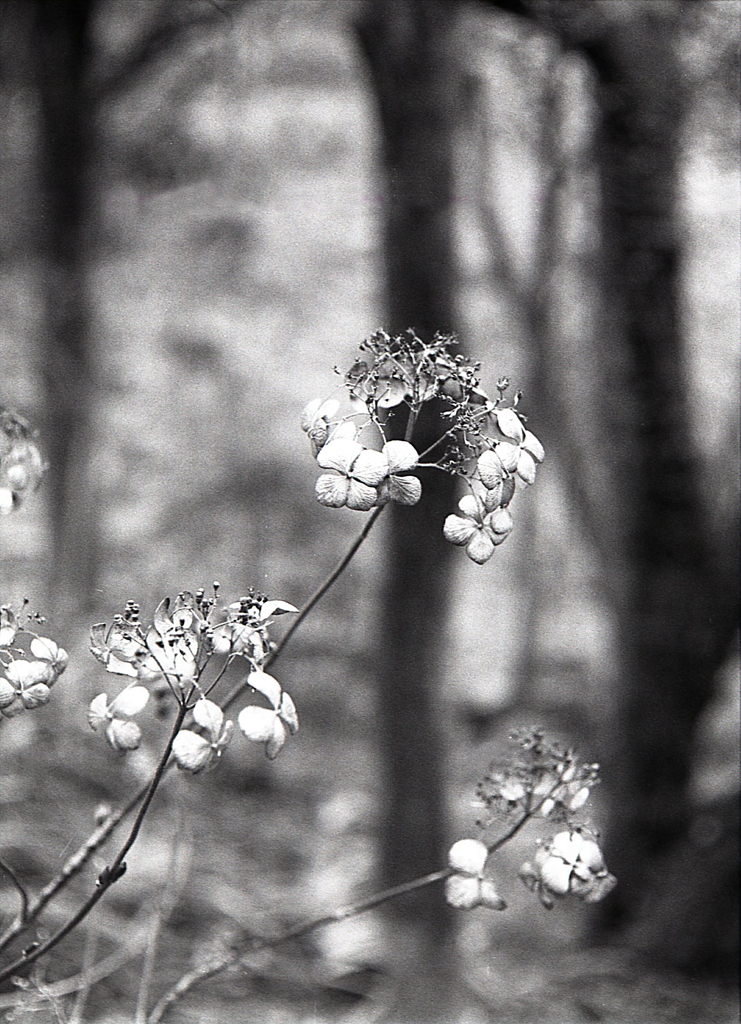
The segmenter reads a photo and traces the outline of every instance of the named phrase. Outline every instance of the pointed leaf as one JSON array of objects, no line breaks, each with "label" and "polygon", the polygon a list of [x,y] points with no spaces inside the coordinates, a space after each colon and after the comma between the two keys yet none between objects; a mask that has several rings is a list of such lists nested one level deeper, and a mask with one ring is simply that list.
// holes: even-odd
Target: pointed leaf
[{"label": "pointed leaf", "polygon": [[287,602],[278,600],[268,600],[262,606],[260,612],[260,618],[263,622],[271,616],[289,613],[297,613],[299,609],[293,605]]}]

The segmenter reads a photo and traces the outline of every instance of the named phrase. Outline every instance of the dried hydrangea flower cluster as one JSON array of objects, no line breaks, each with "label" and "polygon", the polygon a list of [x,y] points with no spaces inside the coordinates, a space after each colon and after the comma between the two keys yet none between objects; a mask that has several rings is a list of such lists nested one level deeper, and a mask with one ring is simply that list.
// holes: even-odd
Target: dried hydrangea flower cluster
[{"label": "dried hydrangea flower cluster", "polygon": [[[68,653],[52,640],[21,624],[21,617],[9,606],[0,606],[0,664],[2,671],[0,678],[0,718],[10,718],[26,710],[31,710],[49,703],[51,689],[68,664]],[[27,616],[27,622],[42,621],[39,616]]]},{"label": "dried hydrangea flower cluster", "polygon": [[130,601],[109,627],[103,623],[92,626],[91,651],[110,673],[129,679],[127,684],[113,699],[103,692],[92,700],[87,717],[92,728],[103,732],[112,747],[122,753],[139,747],[142,737],[140,726],[131,719],[147,706],[151,694],[161,700],[169,691],[180,705],[192,711],[194,726],[180,731],[173,742],[173,754],[180,768],[196,773],[213,765],[231,740],[234,723],[226,721],[220,706],[207,698],[234,660],[245,661],[249,669],[246,683],[265,698],[269,706],[247,705],[237,715],[238,728],[248,739],[264,744],[266,755],[272,759],[279,753],[288,735],[298,731],[298,719],[294,703],[275,678],[262,670],[271,650],[269,627],[275,616],[298,611],[293,605],[252,592],[235,603],[223,605],[218,597],[219,584],[214,584],[213,597],[202,590],[180,593],[173,604],[166,597],[156,609],[151,625],[142,624],[139,606]]},{"label": "dried hydrangea flower cluster", "polygon": [[[547,840],[539,840],[533,859],[522,865],[518,876],[530,890],[538,894],[543,905],[551,909],[556,899],[571,895],[588,902],[597,902],[610,893],[618,882],[608,871],[594,831],[576,819],[577,812],[584,807],[598,778],[599,765],[581,762],[571,750],[546,742],[541,730],[513,734],[511,738],[518,748],[518,754],[505,763],[494,765],[477,787],[476,805],[485,812],[477,823],[483,831],[500,821],[514,818],[515,828],[528,819],[544,818],[567,827]],[[459,840],[450,850],[449,863],[454,872],[446,881],[446,899],[453,906],[463,909],[485,906],[501,910],[492,882],[484,875],[484,867],[492,847],[479,840]]]},{"label": "dried hydrangea flower cluster", "polygon": [[25,420],[12,412],[0,407],[0,514],[8,514],[19,508],[25,494],[33,492],[37,487],[46,468],[43,458],[34,438],[34,432]]},{"label": "dried hydrangea flower cluster", "polygon": [[[438,334],[427,344],[410,331],[395,338],[380,330],[360,345],[363,355],[344,376],[350,410],[343,415],[338,399],[310,401],[302,415],[302,429],[307,433],[315,459],[324,471],[315,484],[317,498],[324,506],[367,511],[394,501],[411,506],[420,500],[423,486],[413,472],[420,464],[456,474],[465,481],[469,492],[459,501],[459,512],[446,517],[443,534],[451,543],[464,547],[469,558],[483,565],[514,528],[509,507],[518,483],[532,484],[545,453],[539,440],[528,430],[518,409],[519,393],[507,407],[502,403],[510,384],[504,378],[497,383],[497,398],[492,400],[480,385],[480,366],[455,351],[455,338]],[[398,407],[403,407],[414,421],[423,404],[436,399],[440,402],[445,428],[437,442],[420,455],[410,441],[388,440],[386,430]],[[419,461],[435,450],[434,462]]]}]

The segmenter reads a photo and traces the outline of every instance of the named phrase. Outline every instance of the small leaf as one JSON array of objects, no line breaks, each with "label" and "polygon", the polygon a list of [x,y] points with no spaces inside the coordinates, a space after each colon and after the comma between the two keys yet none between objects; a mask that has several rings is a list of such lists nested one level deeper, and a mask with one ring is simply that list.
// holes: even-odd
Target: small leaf
[{"label": "small leaf", "polygon": [[273,615],[279,615],[289,613],[298,613],[298,608],[288,602],[277,600],[268,600],[262,606],[260,612],[260,618],[263,622]]}]

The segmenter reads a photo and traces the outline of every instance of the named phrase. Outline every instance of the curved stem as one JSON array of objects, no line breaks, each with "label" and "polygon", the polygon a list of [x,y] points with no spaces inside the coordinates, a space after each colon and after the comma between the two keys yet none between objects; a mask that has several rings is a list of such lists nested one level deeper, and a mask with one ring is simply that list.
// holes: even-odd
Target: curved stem
[{"label": "curved stem", "polygon": [[[283,651],[293,634],[319,601],[344,571],[366,538],[385,507],[380,505],[371,513],[358,536],[335,568],[303,606],[287,631],[272,651],[268,655],[262,665],[265,669],[274,663]],[[221,704],[222,710],[226,710],[239,696],[247,686],[247,680],[245,679],[236,685],[232,691]]]},{"label": "curved stem", "polygon": [[168,764],[174,740],[180,729],[188,709],[184,703],[179,705],[178,712],[167,743],[144,795],[139,809],[126,839],[112,862],[98,877],[95,890],[72,917],[53,935],[46,941],[30,949],[14,962],[0,971],[0,983],[21,969],[37,960],[51,950],[85,918],[108,890],[125,872],[125,857],[136,841],[144,819]]},{"label": "curved stem", "polygon": [[0,869],[8,875],[19,894],[21,904],[19,914],[20,921],[25,923],[28,917],[29,901],[28,893],[18,877],[14,869],[0,858]]},{"label": "curved stem", "polygon": [[[254,938],[239,952],[231,951],[220,959],[197,968],[182,977],[159,1001],[153,1009],[148,1019],[148,1024],[160,1024],[169,1008],[197,984],[212,977],[252,953],[268,948],[273,948],[285,942],[304,936],[321,927],[353,917],[382,904],[450,877],[454,872],[453,868],[447,867],[378,892],[355,903],[339,907],[330,913],[298,924],[273,938]],[[489,854],[498,850],[516,835],[528,820],[532,818],[542,804],[542,800],[533,808],[526,808],[522,815],[506,833],[488,847]]]}]

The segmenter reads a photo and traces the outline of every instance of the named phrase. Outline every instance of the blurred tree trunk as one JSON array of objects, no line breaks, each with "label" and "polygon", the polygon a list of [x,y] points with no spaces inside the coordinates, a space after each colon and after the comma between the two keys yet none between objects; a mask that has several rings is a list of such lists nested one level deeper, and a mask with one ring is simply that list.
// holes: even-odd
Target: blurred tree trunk
[{"label": "blurred tree trunk", "polygon": [[92,143],[95,109],[86,87],[90,69],[89,31],[96,0],[33,0],[35,13],[32,56],[40,104],[40,209],[45,326],[41,342],[41,361],[48,402],[45,437],[50,466],[49,475],[53,544],[53,563],[50,575],[50,601],[62,614],[79,613],[91,605],[96,572],[97,522],[86,481],[92,396],[90,343],[91,313],[89,294]]},{"label": "blurred tree trunk", "polygon": [[[617,590],[618,648],[621,658],[617,719],[604,726],[613,739],[608,779],[611,822],[607,859],[622,883],[606,907],[603,922],[607,931],[629,933],[652,959],[671,962],[672,930],[694,925],[682,915],[687,885],[708,885],[709,914],[719,912],[727,895],[702,870],[713,859],[696,847],[694,876],[689,879],[684,855],[682,872],[672,871],[673,853],[688,849],[692,814],[688,791],[693,741],[698,718],[713,694],[717,674],[729,652],[738,619],[735,539],[718,546],[703,500],[693,445],[679,305],[680,241],[677,230],[678,177],[684,100],[676,43],[680,4],[595,4],[576,0],[567,5],[528,0],[496,5],[527,16],[585,54],[594,70],[599,118],[596,157],[601,182],[604,318],[599,358],[606,360],[604,413],[613,444],[608,471],[617,518],[615,528],[627,570]],[[650,923],[655,903],[674,906],[676,916],[663,915],[663,931]],[[651,869],[658,861],[668,865],[663,874]],[[615,552],[608,537],[602,550]],[[702,958],[712,963],[711,949]]]},{"label": "blurred tree trunk", "polygon": [[[453,180],[453,144],[458,88],[453,41],[458,6],[439,0],[370,0],[358,23],[358,32],[368,63],[379,115],[384,179],[383,189],[386,329],[397,334],[412,326],[422,338],[453,331],[455,284],[452,224]],[[445,762],[438,695],[448,609],[452,548],[442,538],[442,522],[455,503],[455,479],[439,473],[421,471],[424,493],[418,507],[391,506],[387,580],[382,598],[379,676],[383,763],[387,772],[382,847],[384,880],[390,885],[437,869],[444,862],[446,838],[443,779]],[[454,994],[448,969],[452,923],[438,887],[395,902],[391,912],[403,930],[411,986],[407,1001],[402,993],[394,1020],[455,1020]],[[439,410],[427,408],[420,418],[415,436],[421,451],[439,432]],[[397,437],[404,434],[402,416],[390,424]],[[410,959],[415,939],[421,950],[416,965]]]}]

